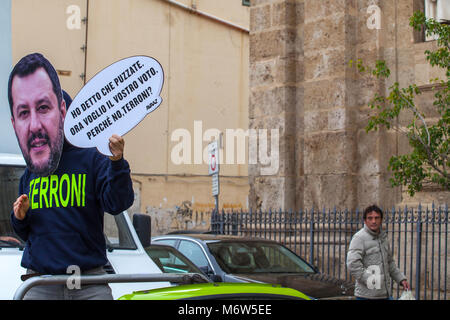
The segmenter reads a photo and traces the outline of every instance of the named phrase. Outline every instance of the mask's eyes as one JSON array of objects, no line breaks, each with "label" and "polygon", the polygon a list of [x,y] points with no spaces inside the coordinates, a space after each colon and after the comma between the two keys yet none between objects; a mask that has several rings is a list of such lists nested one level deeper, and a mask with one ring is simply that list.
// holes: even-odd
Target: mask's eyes
[{"label": "mask's eyes", "polygon": [[23,119],[29,114],[29,110],[26,108],[20,108],[18,112],[18,117],[19,119]]},{"label": "mask's eyes", "polygon": [[41,104],[38,108],[38,112],[43,113],[47,112],[50,109],[48,105],[44,104],[42,106]]}]

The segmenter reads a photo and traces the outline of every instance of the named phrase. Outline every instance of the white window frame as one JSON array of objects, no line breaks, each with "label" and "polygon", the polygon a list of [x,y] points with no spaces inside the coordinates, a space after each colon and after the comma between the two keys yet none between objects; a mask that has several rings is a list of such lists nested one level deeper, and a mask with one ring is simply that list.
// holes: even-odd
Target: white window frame
[{"label": "white window frame", "polygon": [[[450,20],[450,0],[425,0],[425,15],[427,19],[432,18],[439,22],[446,20]],[[430,41],[438,39],[436,34],[431,36],[425,35],[425,41]]]}]

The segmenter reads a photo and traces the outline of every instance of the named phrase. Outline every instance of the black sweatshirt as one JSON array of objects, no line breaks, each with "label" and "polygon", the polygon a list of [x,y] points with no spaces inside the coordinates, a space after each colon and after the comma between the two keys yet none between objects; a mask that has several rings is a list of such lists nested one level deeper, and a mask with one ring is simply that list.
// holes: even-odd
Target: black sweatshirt
[{"label": "black sweatshirt", "polygon": [[16,219],[12,211],[11,218],[12,224],[16,232],[26,243],[21,265],[25,268],[29,268],[44,274],[66,274],[68,266],[73,265],[79,266],[82,271],[102,266],[107,263],[105,241],[103,227],[104,211],[116,215],[129,208],[134,200],[134,195],[128,162],[123,159],[116,161],[111,161],[108,157],[101,154],[95,148],[83,149],[74,147],[65,142],[59,166],[51,176],[45,177],[38,177],[26,169],[20,181],[19,194],[28,194],[30,202],[30,207],[23,221]]}]

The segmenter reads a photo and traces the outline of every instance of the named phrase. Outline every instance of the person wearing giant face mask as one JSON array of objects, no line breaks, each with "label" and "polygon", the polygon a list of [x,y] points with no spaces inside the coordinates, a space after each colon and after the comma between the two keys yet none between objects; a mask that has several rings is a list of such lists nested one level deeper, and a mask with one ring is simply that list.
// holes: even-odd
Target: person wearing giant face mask
[{"label": "person wearing giant face mask", "polygon": [[[104,274],[103,266],[107,263],[103,223],[104,212],[117,215],[130,207],[134,200],[129,164],[124,158],[124,138],[113,134],[108,142],[113,157],[102,156],[95,148],[78,148],[67,142],[64,137],[64,120],[70,97],[62,91],[56,71],[47,59],[37,52],[26,56],[17,63],[11,72],[8,85],[8,94],[12,123],[27,166],[19,184],[19,196],[13,205],[11,220],[14,230],[26,243],[21,265],[28,270],[25,278],[42,274],[67,274],[69,266],[75,266],[80,269],[81,274]],[[33,287],[23,299],[112,299],[111,288],[107,284],[83,286],[72,290],[63,285]]]}]

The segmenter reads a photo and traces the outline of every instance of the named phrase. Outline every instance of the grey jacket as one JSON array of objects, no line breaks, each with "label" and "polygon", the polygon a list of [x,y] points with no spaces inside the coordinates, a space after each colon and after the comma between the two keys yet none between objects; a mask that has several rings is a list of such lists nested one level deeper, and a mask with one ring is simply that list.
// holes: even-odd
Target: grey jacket
[{"label": "grey jacket", "polygon": [[397,267],[393,259],[386,232],[382,231],[378,234],[371,231],[366,225],[354,235],[351,241],[347,257],[347,266],[352,276],[356,279],[355,292],[355,296],[364,298],[375,299],[381,299],[391,297],[391,277],[398,283],[406,279]]}]

